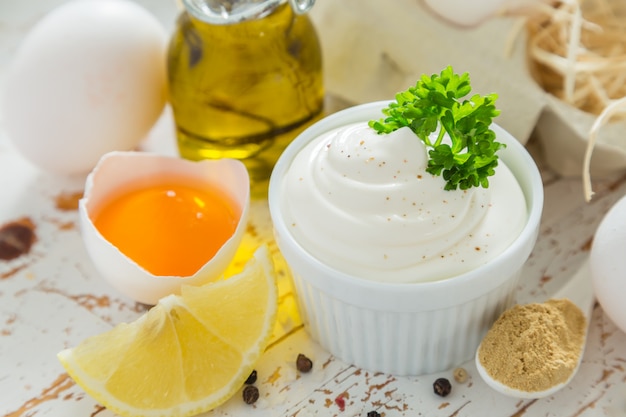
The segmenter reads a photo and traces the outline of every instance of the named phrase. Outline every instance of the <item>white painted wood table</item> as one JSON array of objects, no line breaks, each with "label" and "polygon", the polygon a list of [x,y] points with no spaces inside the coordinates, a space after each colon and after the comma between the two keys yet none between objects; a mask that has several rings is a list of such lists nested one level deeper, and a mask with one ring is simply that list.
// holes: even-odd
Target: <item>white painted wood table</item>
[{"label": "white painted wood table", "polygon": [[[115,292],[99,277],[86,254],[79,232],[77,211],[73,208],[72,199],[82,193],[84,178],[59,178],[37,170],[17,154],[2,131],[0,123],[0,225],[26,218],[32,223],[37,239],[29,253],[9,261],[0,261],[0,416],[108,416],[113,415],[84,393],[66,374],[56,358],[56,353],[63,348],[75,345],[87,336],[106,331],[119,322],[133,320],[147,309]],[[461,364],[469,373],[469,380],[463,384],[453,383],[452,393],[444,398],[433,395],[432,382],[441,375],[452,380],[451,371],[416,377],[398,377],[382,374],[373,374],[337,360],[309,339],[294,311],[295,303],[287,275],[281,274],[281,310],[277,330],[272,343],[258,365],[260,400],[252,406],[244,404],[239,394],[206,416],[365,416],[374,409],[385,417],[406,416],[626,416],[626,335],[609,320],[598,304],[594,308],[587,348],[581,368],[572,383],[557,394],[541,400],[517,400],[505,397],[489,389],[480,379],[472,362]],[[529,146],[541,166],[545,187],[545,206],[540,235],[535,249],[524,270],[517,294],[518,302],[540,301],[547,298],[566,282],[588,254],[594,232],[602,217],[614,202],[626,193],[626,176],[621,175],[595,180],[596,196],[590,204],[584,203],[580,179],[559,178],[541,163],[541,151],[531,142]],[[7,64],[21,35],[54,1],[32,5],[29,13],[20,13],[9,0],[0,0],[0,72]],[[245,244],[252,247],[262,241],[271,239],[271,228],[265,200],[253,201],[251,223]],[[146,149],[171,152],[171,146],[160,148],[169,131],[161,125],[145,145]],[[303,352],[315,362],[312,373],[300,374],[295,367],[295,357]],[[170,14],[170,4],[156,11]]]}]

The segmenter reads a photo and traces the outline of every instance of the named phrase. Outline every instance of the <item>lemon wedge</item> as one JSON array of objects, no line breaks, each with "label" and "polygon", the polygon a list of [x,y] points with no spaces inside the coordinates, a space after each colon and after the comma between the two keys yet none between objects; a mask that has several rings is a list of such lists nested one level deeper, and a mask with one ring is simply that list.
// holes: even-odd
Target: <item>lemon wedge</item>
[{"label": "lemon wedge", "polygon": [[276,317],[278,302],[275,270],[267,247],[261,246],[240,273],[227,279],[200,286],[183,286],[180,295],[170,295],[163,298],[145,314],[131,323],[121,323],[109,331],[86,339],[74,348],[66,349],[58,353],[58,359],[71,377],[91,396],[110,410],[123,416],[152,416],[185,417],[213,409],[224,402],[240,389],[268,344]]}]

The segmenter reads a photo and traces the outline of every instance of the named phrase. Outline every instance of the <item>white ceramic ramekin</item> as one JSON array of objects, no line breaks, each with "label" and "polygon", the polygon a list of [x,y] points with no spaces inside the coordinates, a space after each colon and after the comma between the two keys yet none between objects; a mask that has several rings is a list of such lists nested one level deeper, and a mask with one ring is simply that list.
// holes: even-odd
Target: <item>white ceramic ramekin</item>
[{"label": "white ceramic ramekin", "polygon": [[295,155],[309,142],[323,133],[346,124],[382,118],[381,108],[388,106],[386,101],[355,106],[327,117],[308,128],[289,145],[276,163],[270,180],[269,193],[269,206],[277,243],[290,268],[298,298],[299,308],[307,330],[312,337],[331,353],[342,360],[368,370],[399,375],[417,375],[437,372],[449,369],[471,358],[485,333],[501,312],[513,303],[515,290],[521,268],[533,249],[538,232],[543,203],[543,187],[539,172],[532,158],[521,144],[499,126],[492,126],[499,141],[507,145],[499,154],[519,182],[526,198],[529,214],[527,223],[516,241],[498,257],[479,268],[450,279],[428,283],[400,284],[375,282],[337,271],[320,262],[301,247],[291,234],[281,212],[280,200],[290,197],[281,194],[281,183]]}]

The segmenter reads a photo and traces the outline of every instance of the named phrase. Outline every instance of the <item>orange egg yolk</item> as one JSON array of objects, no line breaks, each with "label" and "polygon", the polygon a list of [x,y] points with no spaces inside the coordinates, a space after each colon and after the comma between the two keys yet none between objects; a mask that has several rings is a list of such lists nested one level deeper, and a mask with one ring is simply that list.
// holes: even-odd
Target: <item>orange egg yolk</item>
[{"label": "orange egg yolk", "polygon": [[102,208],[92,220],[102,235],[128,257],[153,275],[162,276],[191,276],[210,260],[235,231],[241,214],[239,206],[219,190],[211,189],[199,189],[183,185],[168,184],[132,191],[113,200]]}]

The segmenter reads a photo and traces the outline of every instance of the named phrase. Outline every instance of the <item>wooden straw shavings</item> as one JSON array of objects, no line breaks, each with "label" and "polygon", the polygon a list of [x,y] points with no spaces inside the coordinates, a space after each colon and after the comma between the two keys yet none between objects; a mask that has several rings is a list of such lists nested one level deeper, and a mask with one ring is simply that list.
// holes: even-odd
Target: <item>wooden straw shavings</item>
[{"label": "wooden straw shavings", "polygon": [[[598,97],[607,97],[613,100],[626,95],[626,85],[612,81],[617,77],[621,77],[626,68],[626,11],[620,0],[584,0],[580,2],[571,0],[560,3],[553,7],[542,7],[542,16],[529,19],[527,25],[529,34],[528,55],[537,81],[545,90],[573,106],[595,115],[599,115],[606,105],[606,100],[598,100]],[[579,90],[585,91],[585,95],[580,95]]]},{"label": "wooden straw shavings", "polygon": [[603,88],[602,80],[597,79],[600,78],[592,75],[589,77],[590,87],[590,94],[600,102],[602,107],[606,107],[610,104],[611,100],[608,96]]},{"label": "wooden straw shavings", "polygon": [[528,56],[534,78],[545,90],[569,104],[597,117],[591,127],[583,163],[583,185],[585,198],[588,202],[592,197],[590,173],[590,161],[600,128],[614,118],[626,115],[626,2],[622,0],[567,0],[556,3],[551,7],[541,7],[541,16],[531,18],[527,20],[528,42]]},{"label": "wooden straw shavings", "polygon": [[579,48],[582,25],[582,13],[579,7],[574,7],[574,11],[570,29],[569,41],[566,46],[566,59],[567,67],[564,73],[564,98],[566,102],[571,103],[574,91],[576,80],[576,73],[573,67],[576,65],[578,52]]},{"label": "wooden straw shavings", "polygon": [[583,165],[583,188],[585,200],[589,202],[593,195],[590,174],[590,165],[592,152],[596,142],[598,133],[601,127],[611,119],[611,118],[620,113],[626,113],[626,96],[618,100],[615,100],[609,104],[594,122],[590,130]]}]

